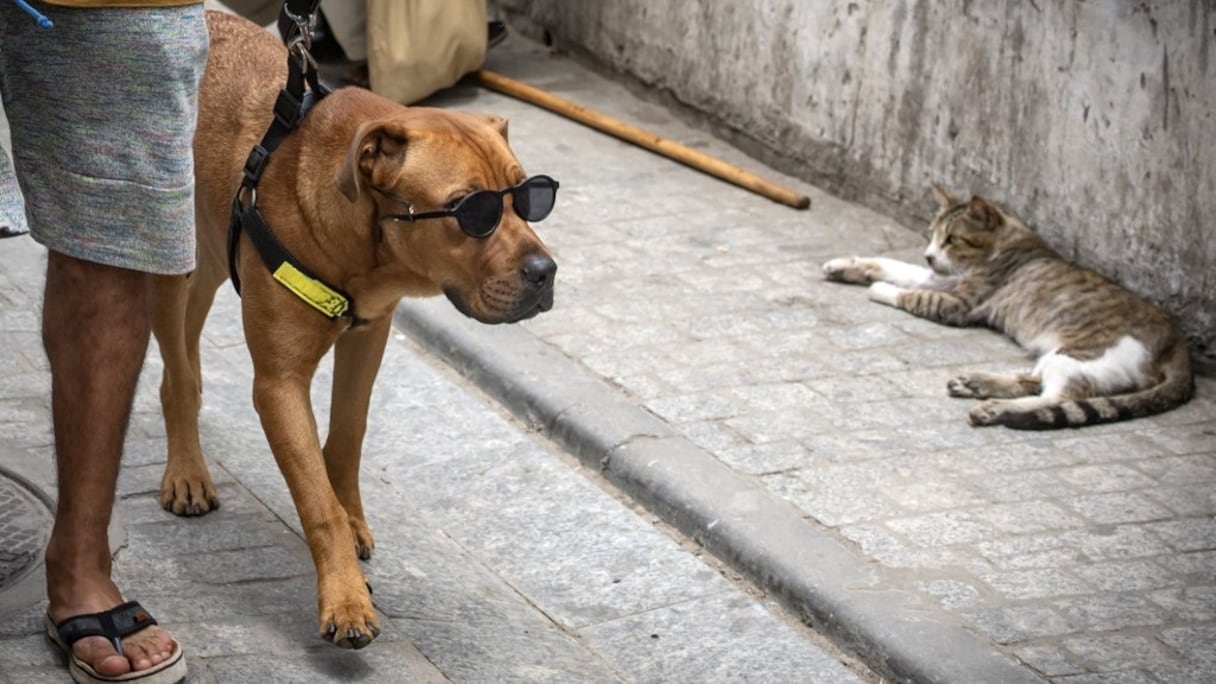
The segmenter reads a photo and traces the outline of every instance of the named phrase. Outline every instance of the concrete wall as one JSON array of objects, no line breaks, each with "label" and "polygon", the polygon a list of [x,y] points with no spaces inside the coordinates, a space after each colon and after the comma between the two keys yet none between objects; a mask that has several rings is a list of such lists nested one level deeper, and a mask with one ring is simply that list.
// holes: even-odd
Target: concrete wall
[{"label": "concrete wall", "polygon": [[712,127],[770,163],[844,197],[860,201],[921,229],[934,206],[926,184],[936,179],[961,194],[974,191],[1001,202],[1023,217],[1068,257],[1097,270],[1173,310],[1200,353],[1216,355],[1216,2],[1205,0],[1134,2],[1126,0],[892,0],[876,2],[825,0],[496,0],[491,6],[517,29],[537,37],[546,31],[558,47],[595,62],[705,118]]}]

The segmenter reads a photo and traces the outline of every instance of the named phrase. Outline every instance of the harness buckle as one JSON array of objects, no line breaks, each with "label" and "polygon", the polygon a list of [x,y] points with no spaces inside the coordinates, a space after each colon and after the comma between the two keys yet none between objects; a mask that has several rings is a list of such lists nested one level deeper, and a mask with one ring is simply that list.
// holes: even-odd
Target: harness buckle
[{"label": "harness buckle", "polygon": [[257,187],[243,183],[238,189],[234,199],[234,210],[241,214],[246,208],[256,206]]},{"label": "harness buckle", "polygon": [[244,181],[242,184],[242,189],[247,187],[254,192],[260,179],[269,160],[270,152],[260,144],[255,144],[251,150],[244,165]]}]

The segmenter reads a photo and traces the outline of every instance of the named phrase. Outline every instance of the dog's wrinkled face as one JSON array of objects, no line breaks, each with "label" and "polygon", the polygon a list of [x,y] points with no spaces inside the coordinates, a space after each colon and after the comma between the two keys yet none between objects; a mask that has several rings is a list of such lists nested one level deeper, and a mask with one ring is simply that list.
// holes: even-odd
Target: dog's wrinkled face
[{"label": "dog's wrinkled face", "polygon": [[393,118],[364,124],[355,136],[347,159],[337,176],[338,186],[351,202],[374,202],[378,233],[395,266],[405,269],[415,297],[443,293],[463,314],[485,323],[513,322],[528,318],[553,307],[556,264],[529,224],[515,210],[511,193],[504,195],[501,219],[488,237],[473,237],[463,232],[455,216],[414,220],[380,217],[450,210],[473,191],[509,189],[525,179],[525,173],[508,146],[505,121],[497,117],[411,106]]}]

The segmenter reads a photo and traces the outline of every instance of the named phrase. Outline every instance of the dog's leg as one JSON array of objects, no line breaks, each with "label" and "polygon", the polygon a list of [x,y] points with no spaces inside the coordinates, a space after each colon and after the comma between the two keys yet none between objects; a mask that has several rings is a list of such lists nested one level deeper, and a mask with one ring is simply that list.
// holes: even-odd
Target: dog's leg
[{"label": "dog's leg", "polygon": [[344,648],[362,648],[379,634],[378,618],[372,605],[369,591],[355,552],[355,542],[346,513],[330,485],[323,460],[309,396],[309,383],[313,373],[302,379],[300,369],[295,369],[295,373],[271,376],[255,372],[254,401],[277,463],[287,483],[298,513],[316,567],[320,635]]},{"label": "dog's leg", "polygon": [[244,300],[245,331],[254,365],[253,401],[271,449],[292,497],[316,568],[320,636],[344,648],[363,648],[379,634],[379,623],[359,560],[347,513],[331,487],[322,452],[310,396],[310,386],[318,363],[337,338],[337,331],[317,333],[312,321],[317,312],[307,310],[300,314],[303,320],[290,320],[290,313],[276,312],[269,305],[251,309],[254,291],[251,287]]},{"label": "dog's leg", "polygon": [[345,334],[336,343],[329,433],[323,451],[329,480],[338,499],[346,511],[359,558],[370,559],[374,546],[373,536],[364,516],[359,487],[359,467],[373,382],[379,369],[391,325],[391,318],[386,316]]},{"label": "dog's leg", "polygon": [[190,276],[161,276],[156,278],[156,294],[153,327],[164,365],[160,394],[168,442],[167,461],[160,489],[159,500],[162,507],[178,515],[202,515],[219,506],[218,496],[200,447],[198,423],[198,416],[201,405],[201,379],[198,356],[198,338],[215,290],[214,284],[200,281],[201,273]]}]

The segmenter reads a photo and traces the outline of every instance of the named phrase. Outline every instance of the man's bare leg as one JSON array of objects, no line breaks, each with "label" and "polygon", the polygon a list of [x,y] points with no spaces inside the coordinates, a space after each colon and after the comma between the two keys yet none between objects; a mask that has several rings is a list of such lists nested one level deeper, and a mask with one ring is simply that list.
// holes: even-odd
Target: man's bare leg
[{"label": "man's bare leg", "polygon": [[[44,297],[43,339],[52,372],[52,412],[57,459],[58,501],[55,522],[46,555],[47,585],[50,618],[57,623],[75,615],[109,610],[124,601],[111,579],[111,560],[107,533],[112,511],[124,439],[137,382],[150,335],[151,277],[139,272],[87,262],[50,251]],[[151,667],[172,655],[173,647],[169,634],[155,626],[124,638],[125,657],[120,656],[104,637],[85,637],[74,645],[74,654],[103,675],[111,676]]]}]

